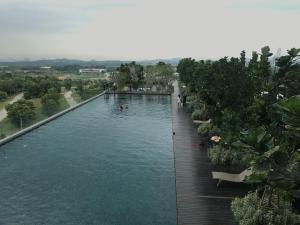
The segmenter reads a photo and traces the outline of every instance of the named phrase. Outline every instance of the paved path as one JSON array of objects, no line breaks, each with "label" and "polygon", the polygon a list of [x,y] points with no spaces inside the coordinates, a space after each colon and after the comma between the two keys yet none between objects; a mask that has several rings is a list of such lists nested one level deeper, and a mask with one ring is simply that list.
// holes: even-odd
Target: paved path
[{"label": "paved path", "polygon": [[75,105],[77,105],[77,103],[72,96],[72,91],[71,90],[66,92],[65,91],[64,96],[68,103],[71,107]]},{"label": "paved path", "polygon": [[[5,108],[4,106],[4,108],[0,110],[0,121],[4,120],[7,116],[7,112]],[[23,93],[21,93],[17,95],[8,103],[11,104],[12,104],[17,101],[23,98]]]},{"label": "paved path", "polygon": [[179,92],[177,81],[174,85],[174,93],[172,96],[172,114],[173,130],[175,133],[173,139],[176,175],[177,207],[178,225],[231,225],[236,224],[233,219],[233,216],[230,210],[230,204],[232,199],[236,196],[240,196],[244,195],[246,191],[244,186],[226,182],[222,183],[218,189],[217,186],[217,181],[213,180],[211,176],[212,166],[208,158],[206,149],[200,145],[200,140],[197,134],[195,125],[192,122],[191,115],[182,108],[177,107],[176,99]]}]

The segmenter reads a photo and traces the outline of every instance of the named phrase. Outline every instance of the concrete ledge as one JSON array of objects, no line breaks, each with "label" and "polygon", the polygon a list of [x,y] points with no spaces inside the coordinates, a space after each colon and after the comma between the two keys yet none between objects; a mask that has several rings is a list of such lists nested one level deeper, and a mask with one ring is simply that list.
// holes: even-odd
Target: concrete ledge
[{"label": "concrete ledge", "polygon": [[55,119],[69,112],[74,110],[79,107],[103,95],[107,91],[103,91],[103,92],[98,95],[97,95],[82,102],[77,104],[77,105],[70,107],[64,110],[45,119],[32,125],[17,132],[1,140],[0,141],[0,146],[1,146],[33,130]]},{"label": "concrete ledge", "polygon": [[211,119],[210,119],[206,121],[197,120],[193,120],[193,123],[196,124],[209,124],[211,121]]},{"label": "concrete ledge", "polygon": [[114,92],[112,91],[108,91],[107,94],[119,94],[134,95],[171,95],[171,92],[139,92],[135,91],[131,92],[127,91],[118,91]]}]

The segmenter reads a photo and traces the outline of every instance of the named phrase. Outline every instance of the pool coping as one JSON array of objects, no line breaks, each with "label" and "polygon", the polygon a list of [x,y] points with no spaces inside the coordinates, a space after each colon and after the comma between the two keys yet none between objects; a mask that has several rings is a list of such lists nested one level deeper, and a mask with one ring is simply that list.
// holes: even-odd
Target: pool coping
[{"label": "pool coping", "polygon": [[136,92],[122,91],[118,91],[112,92],[114,91],[108,91],[107,94],[114,95],[112,94],[117,94],[132,95],[172,95],[172,93],[170,92]]},{"label": "pool coping", "polygon": [[1,140],[0,141],[0,146],[4,145],[21,136],[45,124],[54,120],[63,115],[80,107],[94,100],[99,97],[103,96],[106,92],[107,91],[104,91],[99,94],[88,99],[75,105],[68,108],[49,117],[32,125],[17,132]]}]

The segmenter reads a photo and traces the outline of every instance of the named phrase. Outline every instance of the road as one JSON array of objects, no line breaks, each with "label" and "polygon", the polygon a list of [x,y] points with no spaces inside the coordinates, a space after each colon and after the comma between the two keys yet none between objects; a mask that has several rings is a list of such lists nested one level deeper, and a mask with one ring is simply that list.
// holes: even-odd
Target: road
[{"label": "road", "polygon": [[[17,95],[8,103],[11,104],[12,104],[17,101],[21,99],[22,99],[24,94],[22,93],[21,93]],[[4,120],[7,116],[7,112],[5,108],[4,108],[0,110],[0,121]]]},{"label": "road", "polygon": [[66,92],[65,91],[64,96],[68,103],[71,107],[77,104],[77,103],[72,96],[72,91],[71,90]]}]

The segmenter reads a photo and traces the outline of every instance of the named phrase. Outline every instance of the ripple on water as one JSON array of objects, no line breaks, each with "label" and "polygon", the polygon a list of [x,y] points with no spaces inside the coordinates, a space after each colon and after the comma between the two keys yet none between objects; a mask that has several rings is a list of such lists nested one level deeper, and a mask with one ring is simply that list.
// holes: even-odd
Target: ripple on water
[{"label": "ripple on water", "polygon": [[[116,96],[108,99],[100,98],[61,117],[1,147],[0,154],[0,224],[28,225],[51,224],[84,225],[90,224],[125,225],[176,225],[176,217],[175,182],[172,147],[170,97],[166,96]],[[121,112],[118,107],[123,104],[128,104],[129,109]]]}]

